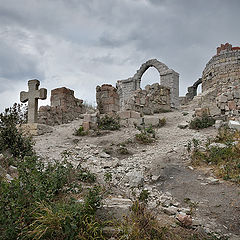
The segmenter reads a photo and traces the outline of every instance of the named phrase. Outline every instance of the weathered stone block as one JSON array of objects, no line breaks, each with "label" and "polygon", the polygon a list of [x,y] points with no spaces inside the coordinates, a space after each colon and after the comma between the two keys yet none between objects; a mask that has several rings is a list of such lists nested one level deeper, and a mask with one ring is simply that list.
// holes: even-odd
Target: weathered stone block
[{"label": "weathered stone block", "polygon": [[130,113],[131,118],[137,119],[141,118],[141,114],[139,112],[131,111],[131,115]]},{"label": "weathered stone block", "polygon": [[82,125],[84,131],[89,131],[90,129],[90,122],[83,122]]},{"label": "weathered stone block", "polygon": [[122,111],[118,112],[118,114],[121,120],[122,119],[127,119],[131,118],[131,111]]}]

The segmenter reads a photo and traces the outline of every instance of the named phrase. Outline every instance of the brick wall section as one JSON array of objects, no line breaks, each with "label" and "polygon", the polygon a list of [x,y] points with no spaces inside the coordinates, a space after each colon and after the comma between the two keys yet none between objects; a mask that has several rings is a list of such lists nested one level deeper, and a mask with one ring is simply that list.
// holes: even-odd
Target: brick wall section
[{"label": "brick wall section", "polygon": [[147,114],[147,115],[161,112],[163,110],[169,110],[171,109],[171,105],[170,88],[160,85],[157,83],[151,85],[147,85],[144,90],[140,89],[135,91],[133,95],[125,102],[126,110],[132,110],[140,113]]},{"label": "brick wall section", "polygon": [[85,112],[85,109],[83,105],[83,100],[78,99],[74,97],[74,91],[64,87],[60,88],[54,89],[51,92],[51,96],[50,100],[51,102],[51,106],[44,106],[40,107],[38,117],[38,122],[44,124],[51,125],[51,126],[60,124],[67,123],[77,118],[83,113]]},{"label": "brick wall section", "polygon": [[96,87],[96,95],[97,107],[99,111],[101,114],[108,113],[116,112],[120,110],[119,105],[119,96],[117,92],[117,89],[111,85],[107,84],[104,84],[104,85]]}]

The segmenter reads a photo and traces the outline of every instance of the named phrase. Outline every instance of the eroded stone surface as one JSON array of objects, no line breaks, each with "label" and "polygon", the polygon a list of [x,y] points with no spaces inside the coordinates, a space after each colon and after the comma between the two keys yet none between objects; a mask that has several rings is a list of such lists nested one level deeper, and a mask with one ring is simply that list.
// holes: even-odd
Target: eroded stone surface
[{"label": "eroded stone surface", "polygon": [[117,89],[111,85],[107,84],[105,84],[101,86],[102,87],[98,86],[96,88],[96,95],[97,107],[100,113],[103,114],[107,113],[116,112],[120,110],[119,103],[119,96],[117,92]]},{"label": "eroded stone surface", "polygon": [[125,105],[125,109],[130,110],[149,115],[156,113],[158,113],[165,110],[169,110],[171,109],[170,100],[170,89],[166,87],[162,86],[157,83],[151,85],[147,85],[144,90],[140,89],[135,91],[127,101],[126,99]]},{"label": "eroded stone surface", "polygon": [[60,88],[54,89],[51,92],[51,106],[44,106],[40,107],[39,112],[39,117],[38,122],[43,124],[52,125],[50,126],[66,123],[80,117],[81,114],[85,112],[85,109],[83,105],[83,100],[78,99],[74,97],[74,91],[64,87]]}]

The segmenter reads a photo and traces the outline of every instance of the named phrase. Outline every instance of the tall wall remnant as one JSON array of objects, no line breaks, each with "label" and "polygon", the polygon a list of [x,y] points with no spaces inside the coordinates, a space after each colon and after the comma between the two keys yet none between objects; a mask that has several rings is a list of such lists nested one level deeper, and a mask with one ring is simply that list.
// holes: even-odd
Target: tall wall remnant
[{"label": "tall wall remnant", "polygon": [[44,124],[51,125],[51,126],[59,124],[67,123],[77,118],[83,113],[85,112],[85,109],[83,105],[83,100],[78,99],[74,97],[74,91],[64,87],[60,88],[54,89],[51,92],[51,106],[41,106],[39,110],[39,117],[38,122]]},{"label": "tall wall remnant", "polygon": [[[202,86],[201,107],[209,107],[211,115],[220,115],[226,113],[227,116],[229,113],[229,108],[228,104],[225,104],[226,108],[224,111],[223,104],[219,103],[220,100],[220,103],[222,98],[225,101],[221,103],[226,103],[225,98],[226,96],[225,93],[230,92],[229,95],[228,100],[233,100],[234,96],[239,96],[234,93],[239,91],[240,81],[240,47],[232,47],[232,44],[226,43],[217,48],[217,54],[211,58],[211,60],[207,63],[202,75]],[[219,99],[220,94],[221,95],[225,96]],[[216,99],[218,99],[218,106],[216,100]],[[239,113],[239,109],[235,109]]]},{"label": "tall wall remnant", "polygon": [[168,68],[166,65],[160,62],[156,59],[153,59],[149,60],[141,66],[134,76],[125,80],[121,80],[117,81],[117,91],[119,96],[120,102],[120,108],[121,110],[125,110],[125,104],[131,96],[135,91],[140,89],[140,85],[142,76],[146,71],[149,67],[155,67],[159,73],[160,75],[161,85],[165,87],[169,87],[170,89],[170,99],[171,107],[177,108],[179,105],[179,74],[173,70]]},{"label": "tall wall remnant", "polygon": [[119,96],[117,92],[117,89],[111,85],[107,84],[103,84],[101,87],[99,86],[96,87],[96,95],[97,107],[100,113],[102,114],[112,112],[116,112],[120,110],[119,105]]}]

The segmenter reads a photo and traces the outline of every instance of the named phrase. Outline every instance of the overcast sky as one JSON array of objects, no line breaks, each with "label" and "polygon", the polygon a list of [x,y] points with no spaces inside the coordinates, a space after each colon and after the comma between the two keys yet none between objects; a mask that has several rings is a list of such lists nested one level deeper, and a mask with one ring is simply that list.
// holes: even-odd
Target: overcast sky
[{"label": "overcast sky", "polygon": [[[180,73],[180,95],[184,95],[188,86],[195,82],[201,75],[206,64],[216,52],[216,47],[223,43],[229,42],[234,46],[240,46],[240,33],[239,29],[240,17],[240,0],[0,0],[0,111],[16,102],[19,102],[19,92],[27,89],[27,81],[34,78],[41,80],[41,87],[48,88],[48,101],[41,101],[41,105],[49,103],[51,89],[64,86],[75,90],[75,96],[91,103],[95,102],[95,89],[97,85],[108,83],[115,85],[116,81],[133,76],[140,65],[149,59],[155,58],[164,63],[170,68]],[[142,88],[148,83],[159,81],[159,76],[155,68],[150,68],[142,77]]]}]

